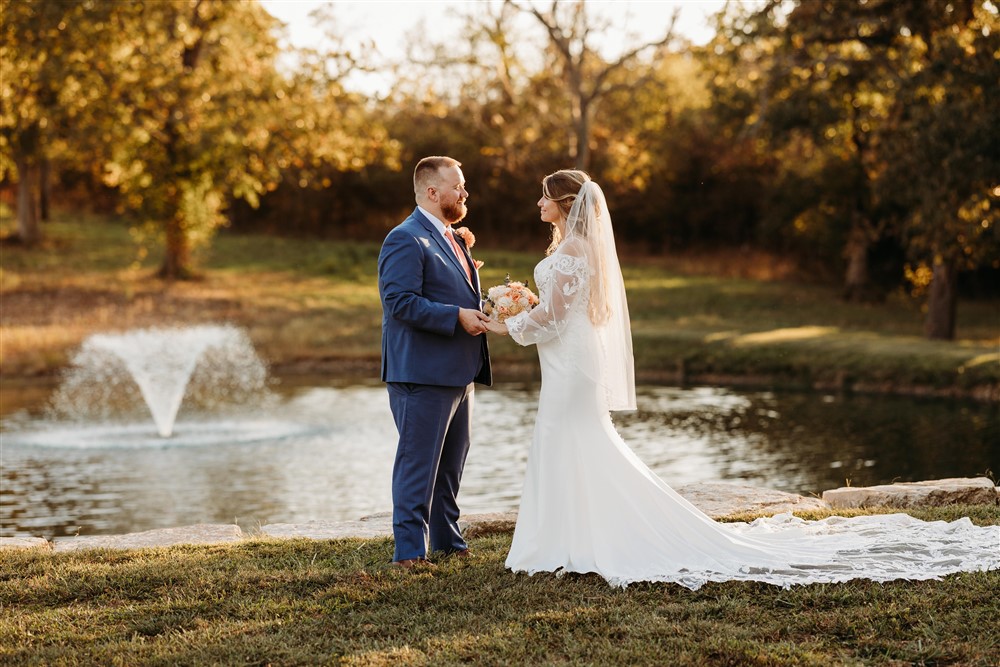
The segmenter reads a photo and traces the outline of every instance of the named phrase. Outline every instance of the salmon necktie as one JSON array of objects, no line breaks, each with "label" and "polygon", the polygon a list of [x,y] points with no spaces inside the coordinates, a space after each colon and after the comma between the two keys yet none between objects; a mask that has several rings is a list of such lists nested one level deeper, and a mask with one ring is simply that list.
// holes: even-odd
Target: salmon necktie
[{"label": "salmon necktie", "polygon": [[464,269],[470,282],[472,282],[472,273],[468,262],[462,249],[455,239],[451,229],[446,227],[445,233],[460,263]]}]

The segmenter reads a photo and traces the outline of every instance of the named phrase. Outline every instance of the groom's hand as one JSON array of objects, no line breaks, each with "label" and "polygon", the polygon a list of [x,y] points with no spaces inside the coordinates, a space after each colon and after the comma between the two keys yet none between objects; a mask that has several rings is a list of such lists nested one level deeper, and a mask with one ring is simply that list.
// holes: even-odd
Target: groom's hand
[{"label": "groom's hand", "polygon": [[486,323],[489,319],[487,315],[477,310],[463,308],[459,308],[459,323],[466,332],[473,336],[477,336],[487,331]]}]

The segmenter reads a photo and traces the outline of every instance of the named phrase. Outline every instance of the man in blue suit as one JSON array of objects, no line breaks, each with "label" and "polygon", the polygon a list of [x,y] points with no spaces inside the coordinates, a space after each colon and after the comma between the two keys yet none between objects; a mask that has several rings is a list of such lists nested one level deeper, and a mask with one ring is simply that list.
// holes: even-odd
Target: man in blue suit
[{"label": "man in blue suit", "polygon": [[460,163],[450,157],[435,156],[422,159],[413,171],[417,209],[386,236],[378,260],[379,288],[383,311],[381,379],[387,383],[390,405],[399,436],[392,477],[394,550],[393,563],[408,569],[427,562],[428,542],[431,551],[468,555],[468,548],[457,525],[460,513],[456,498],[470,442],[475,383],[490,385],[492,381],[485,323],[487,316],[482,312],[478,273],[463,240],[451,233],[451,226],[465,218],[467,193]]}]

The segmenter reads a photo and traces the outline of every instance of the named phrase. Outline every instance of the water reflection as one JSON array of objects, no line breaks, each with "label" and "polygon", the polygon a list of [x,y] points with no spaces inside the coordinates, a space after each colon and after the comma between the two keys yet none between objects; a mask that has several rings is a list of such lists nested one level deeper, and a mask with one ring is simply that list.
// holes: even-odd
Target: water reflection
[{"label": "water reflection", "polygon": [[[51,539],[74,534],[111,534],[205,522],[236,522],[248,530],[269,522],[349,519],[390,509],[389,481],[396,436],[384,388],[378,384],[341,387],[285,386],[274,418],[302,426],[289,435],[209,445],[189,445],[52,447],[18,436],[24,432],[25,415],[5,415],[0,482],[0,536],[33,535]],[[1000,469],[1000,419],[995,406],[891,397],[848,397],[806,393],[737,392],[713,388],[640,387],[637,412],[616,414],[615,425],[643,461],[672,485],[719,479],[738,480],[809,495],[850,482],[857,485],[981,474]],[[468,512],[516,509],[534,417],[537,388],[530,385],[509,385],[477,392],[476,429],[463,483],[462,506]]]}]

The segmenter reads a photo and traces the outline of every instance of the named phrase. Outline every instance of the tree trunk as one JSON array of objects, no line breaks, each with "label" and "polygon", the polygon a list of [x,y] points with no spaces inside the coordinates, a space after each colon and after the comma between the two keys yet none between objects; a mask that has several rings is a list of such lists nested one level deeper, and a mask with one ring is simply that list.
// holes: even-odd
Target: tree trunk
[{"label": "tree trunk", "polygon": [[[186,81],[182,81],[180,97],[170,109],[163,130],[166,138],[164,148],[169,161],[173,167],[173,187],[169,188],[169,195],[172,199],[173,213],[165,222],[165,250],[163,263],[158,275],[165,280],[186,280],[195,276],[191,266],[191,253],[192,241],[189,235],[189,221],[185,219],[183,200],[188,187],[183,181],[190,173],[191,160],[182,147],[182,134],[175,119],[184,116],[192,94],[192,88]],[[189,7],[191,12],[189,25],[193,27],[197,37],[192,43],[187,43],[181,55],[183,78],[188,80],[198,66],[207,27],[206,19],[202,14],[202,0],[198,0]]]},{"label": "tree trunk", "polygon": [[574,162],[574,167],[579,169],[580,159],[580,140],[582,129],[582,120],[579,99],[576,97],[571,105],[571,122],[569,130],[567,134],[569,156]]},{"label": "tree trunk", "polygon": [[861,223],[854,223],[850,230],[845,251],[847,262],[843,298],[849,301],[865,301],[871,298],[871,290],[868,260],[870,241],[867,233]]},{"label": "tree trunk", "polygon": [[165,251],[163,263],[158,275],[165,280],[177,280],[191,278],[190,263],[190,240],[185,232],[182,214],[178,212],[168,220],[165,226]]},{"label": "tree trunk", "polygon": [[581,102],[578,118],[574,119],[576,128],[575,137],[576,145],[575,168],[584,171],[589,170],[590,154],[590,145],[589,145],[591,130],[592,115],[591,104],[586,102]]},{"label": "tree trunk", "polygon": [[24,244],[37,244],[41,239],[41,231],[39,222],[38,199],[38,189],[39,167],[33,161],[23,156],[17,156],[16,161],[18,176],[17,213],[18,237]]},{"label": "tree trunk", "polygon": [[940,257],[936,257],[934,261],[932,281],[930,285],[925,324],[925,335],[929,339],[953,340],[955,336],[957,304],[957,269],[953,262],[947,261]]},{"label": "tree trunk", "polygon": [[51,218],[50,212],[51,194],[51,165],[49,159],[43,158],[40,165],[39,176],[40,181],[39,188],[39,217],[42,222],[48,222]]}]

